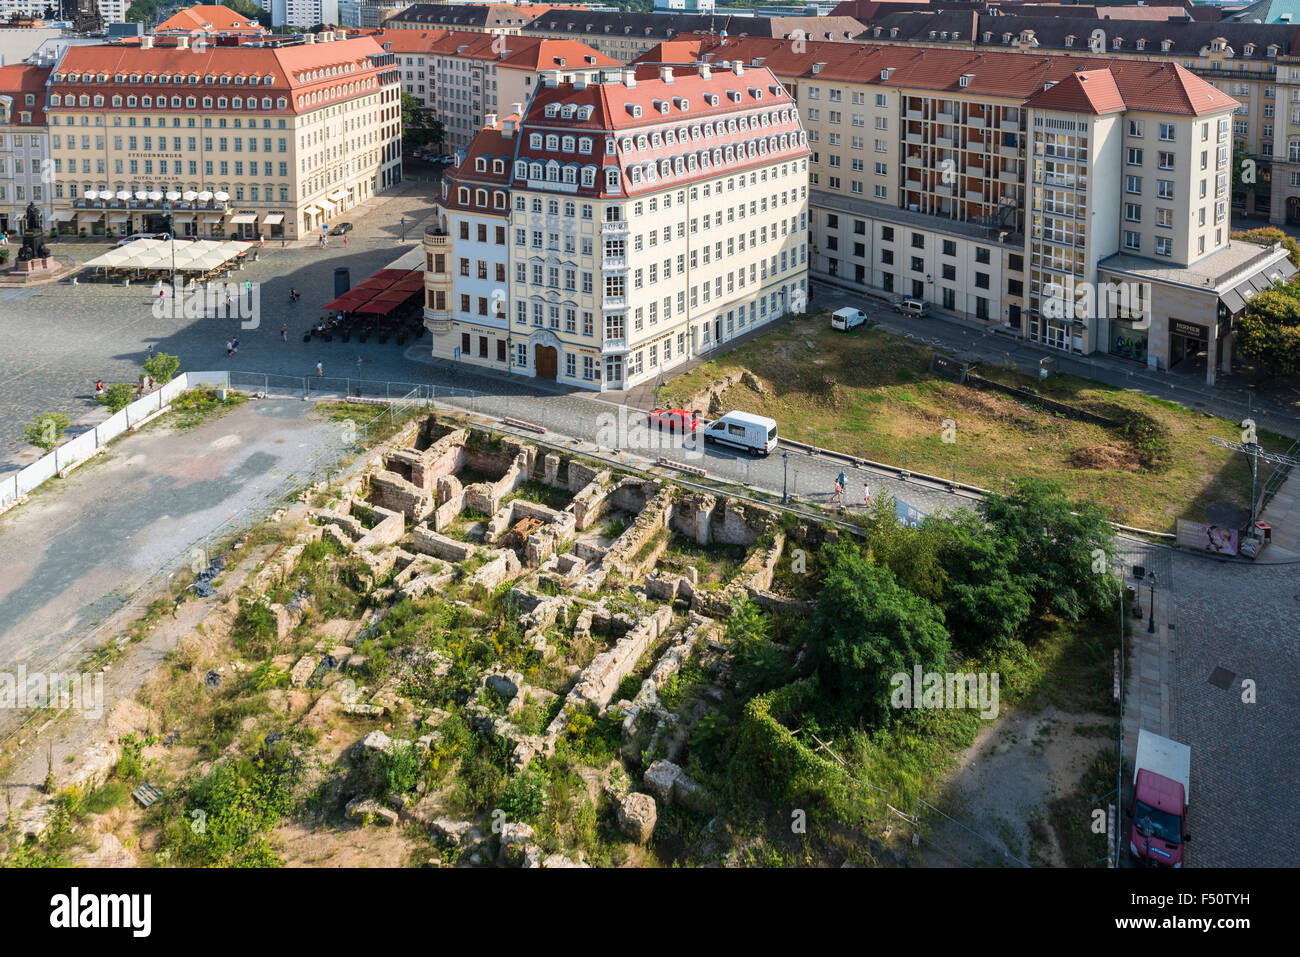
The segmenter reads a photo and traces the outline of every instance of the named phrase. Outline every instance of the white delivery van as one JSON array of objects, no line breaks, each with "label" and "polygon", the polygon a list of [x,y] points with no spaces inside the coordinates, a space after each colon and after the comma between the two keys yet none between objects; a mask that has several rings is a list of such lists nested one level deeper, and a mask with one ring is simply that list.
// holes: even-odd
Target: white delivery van
[{"label": "white delivery van", "polygon": [[752,455],[767,455],[776,447],[778,439],[777,424],[774,419],[738,411],[731,411],[709,425],[703,434],[706,442],[711,441],[744,449]]},{"label": "white delivery van", "polygon": [[862,310],[851,308],[842,308],[834,312],[831,318],[831,329],[847,331],[865,323],[867,316]]}]

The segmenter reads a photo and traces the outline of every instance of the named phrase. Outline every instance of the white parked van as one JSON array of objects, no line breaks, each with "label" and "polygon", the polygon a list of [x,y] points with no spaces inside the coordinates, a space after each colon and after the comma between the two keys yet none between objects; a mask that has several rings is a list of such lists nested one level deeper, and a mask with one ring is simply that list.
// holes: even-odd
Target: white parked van
[{"label": "white parked van", "polygon": [[842,308],[834,312],[831,318],[831,328],[837,330],[848,331],[864,323],[867,317],[862,310],[851,308]]},{"label": "white parked van", "polygon": [[928,316],[930,312],[929,304],[922,300],[909,297],[899,300],[894,304],[897,311],[904,315],[918,318]]},{"label": "white parked van", "polygon": [[778,439],[777,424],[774,419],[733,410],[712,423],[703,432],[705,442],[712,441],[744,449],[752,455],[767,455],[776,447]]}]

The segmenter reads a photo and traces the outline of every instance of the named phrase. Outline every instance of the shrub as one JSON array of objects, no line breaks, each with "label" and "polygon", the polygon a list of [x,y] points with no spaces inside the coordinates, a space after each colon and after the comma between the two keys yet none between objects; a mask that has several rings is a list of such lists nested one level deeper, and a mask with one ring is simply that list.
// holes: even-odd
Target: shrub
[{"label": "shrub", "polygon": [[542,813],[549,784],[549,776],[544,766],[535,760],[526,768],[511,778],[501,792],[499,806],[506,814],[509,820],[534,822]]},{"label": "shrub", "polygon": [[120,781],[110,781],[98,787],[87,796],[83,805],[84,810],[92,814],[102,814],[125,803],[129,797],[130,792],[127,786]]},{"label": "shrub", "polygon": [[25,429],[25,437],[29,444],[48,451],[54,448],[61,436],[71,424],[69,417],[61,413],[45,413],[38,416],[34,422]]},{"label": "shrub", "polygon": [[151,376],[159,383],[165,383],[170,381],[178,370],[180,364],[178,356],[161,353],[156,353],[149,356],[144,363],[145,372]]},{"label": "shrub", "polygon": [[98,402],[109,409],[112,414],[126,407],[132,400],[133,389],[129,383],[114,383],[107,386],[103,394],[97,397]]}]

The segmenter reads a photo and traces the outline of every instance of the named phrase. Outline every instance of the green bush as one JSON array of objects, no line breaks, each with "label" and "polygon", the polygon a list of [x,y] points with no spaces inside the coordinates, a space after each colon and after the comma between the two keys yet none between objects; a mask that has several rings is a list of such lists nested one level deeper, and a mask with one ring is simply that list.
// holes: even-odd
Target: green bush
[{"label": "green bush", "polygon": [[126,407],[132,401],[133,389],[129,383],[114,383],[107,386],[105,392],[97,397],[98,402],[109,409],[112,414]]},{"label": "green bush", "polygon": [[116,807],[123,805],[129,799],[130,789],[120,781],[109,781],[93,790],[86,798],[83,805],[85,811],[92,814],[102,814]]},{"label": "green bush", "polygon": [[146,373],[153,377],[157,383],[165,383],[170,381],[178,370],[180,364],[178,356],[161,353],[155,353],[148,357],[143,366]]},{"label": "green bush", "polygon": [[47,451],[53,449],[62,435],[71,424],[69,417],[61,413],[40,414],[33,423],[26,428],[25,437],[28,443]]},{"label": "green bush", "polygon": [[508,820],[535,822],[544,810],[546,796],[549,785],[549,777],[546,769],[541,762],[534,760],[522,771],[511,777],[499,797],[499,807],[506,813]]}]

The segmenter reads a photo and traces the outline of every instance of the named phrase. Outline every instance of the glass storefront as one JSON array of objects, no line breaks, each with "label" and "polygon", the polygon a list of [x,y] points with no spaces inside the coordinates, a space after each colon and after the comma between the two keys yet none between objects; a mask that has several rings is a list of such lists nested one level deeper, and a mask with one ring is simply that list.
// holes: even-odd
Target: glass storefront
[{"label": "glass storefront", "polygon": [[1148,327],[1133,321],[1112,319],[1110,323],[1110,335],[1109,352],[1113,355],[1145,363],[1147,359]]}]

